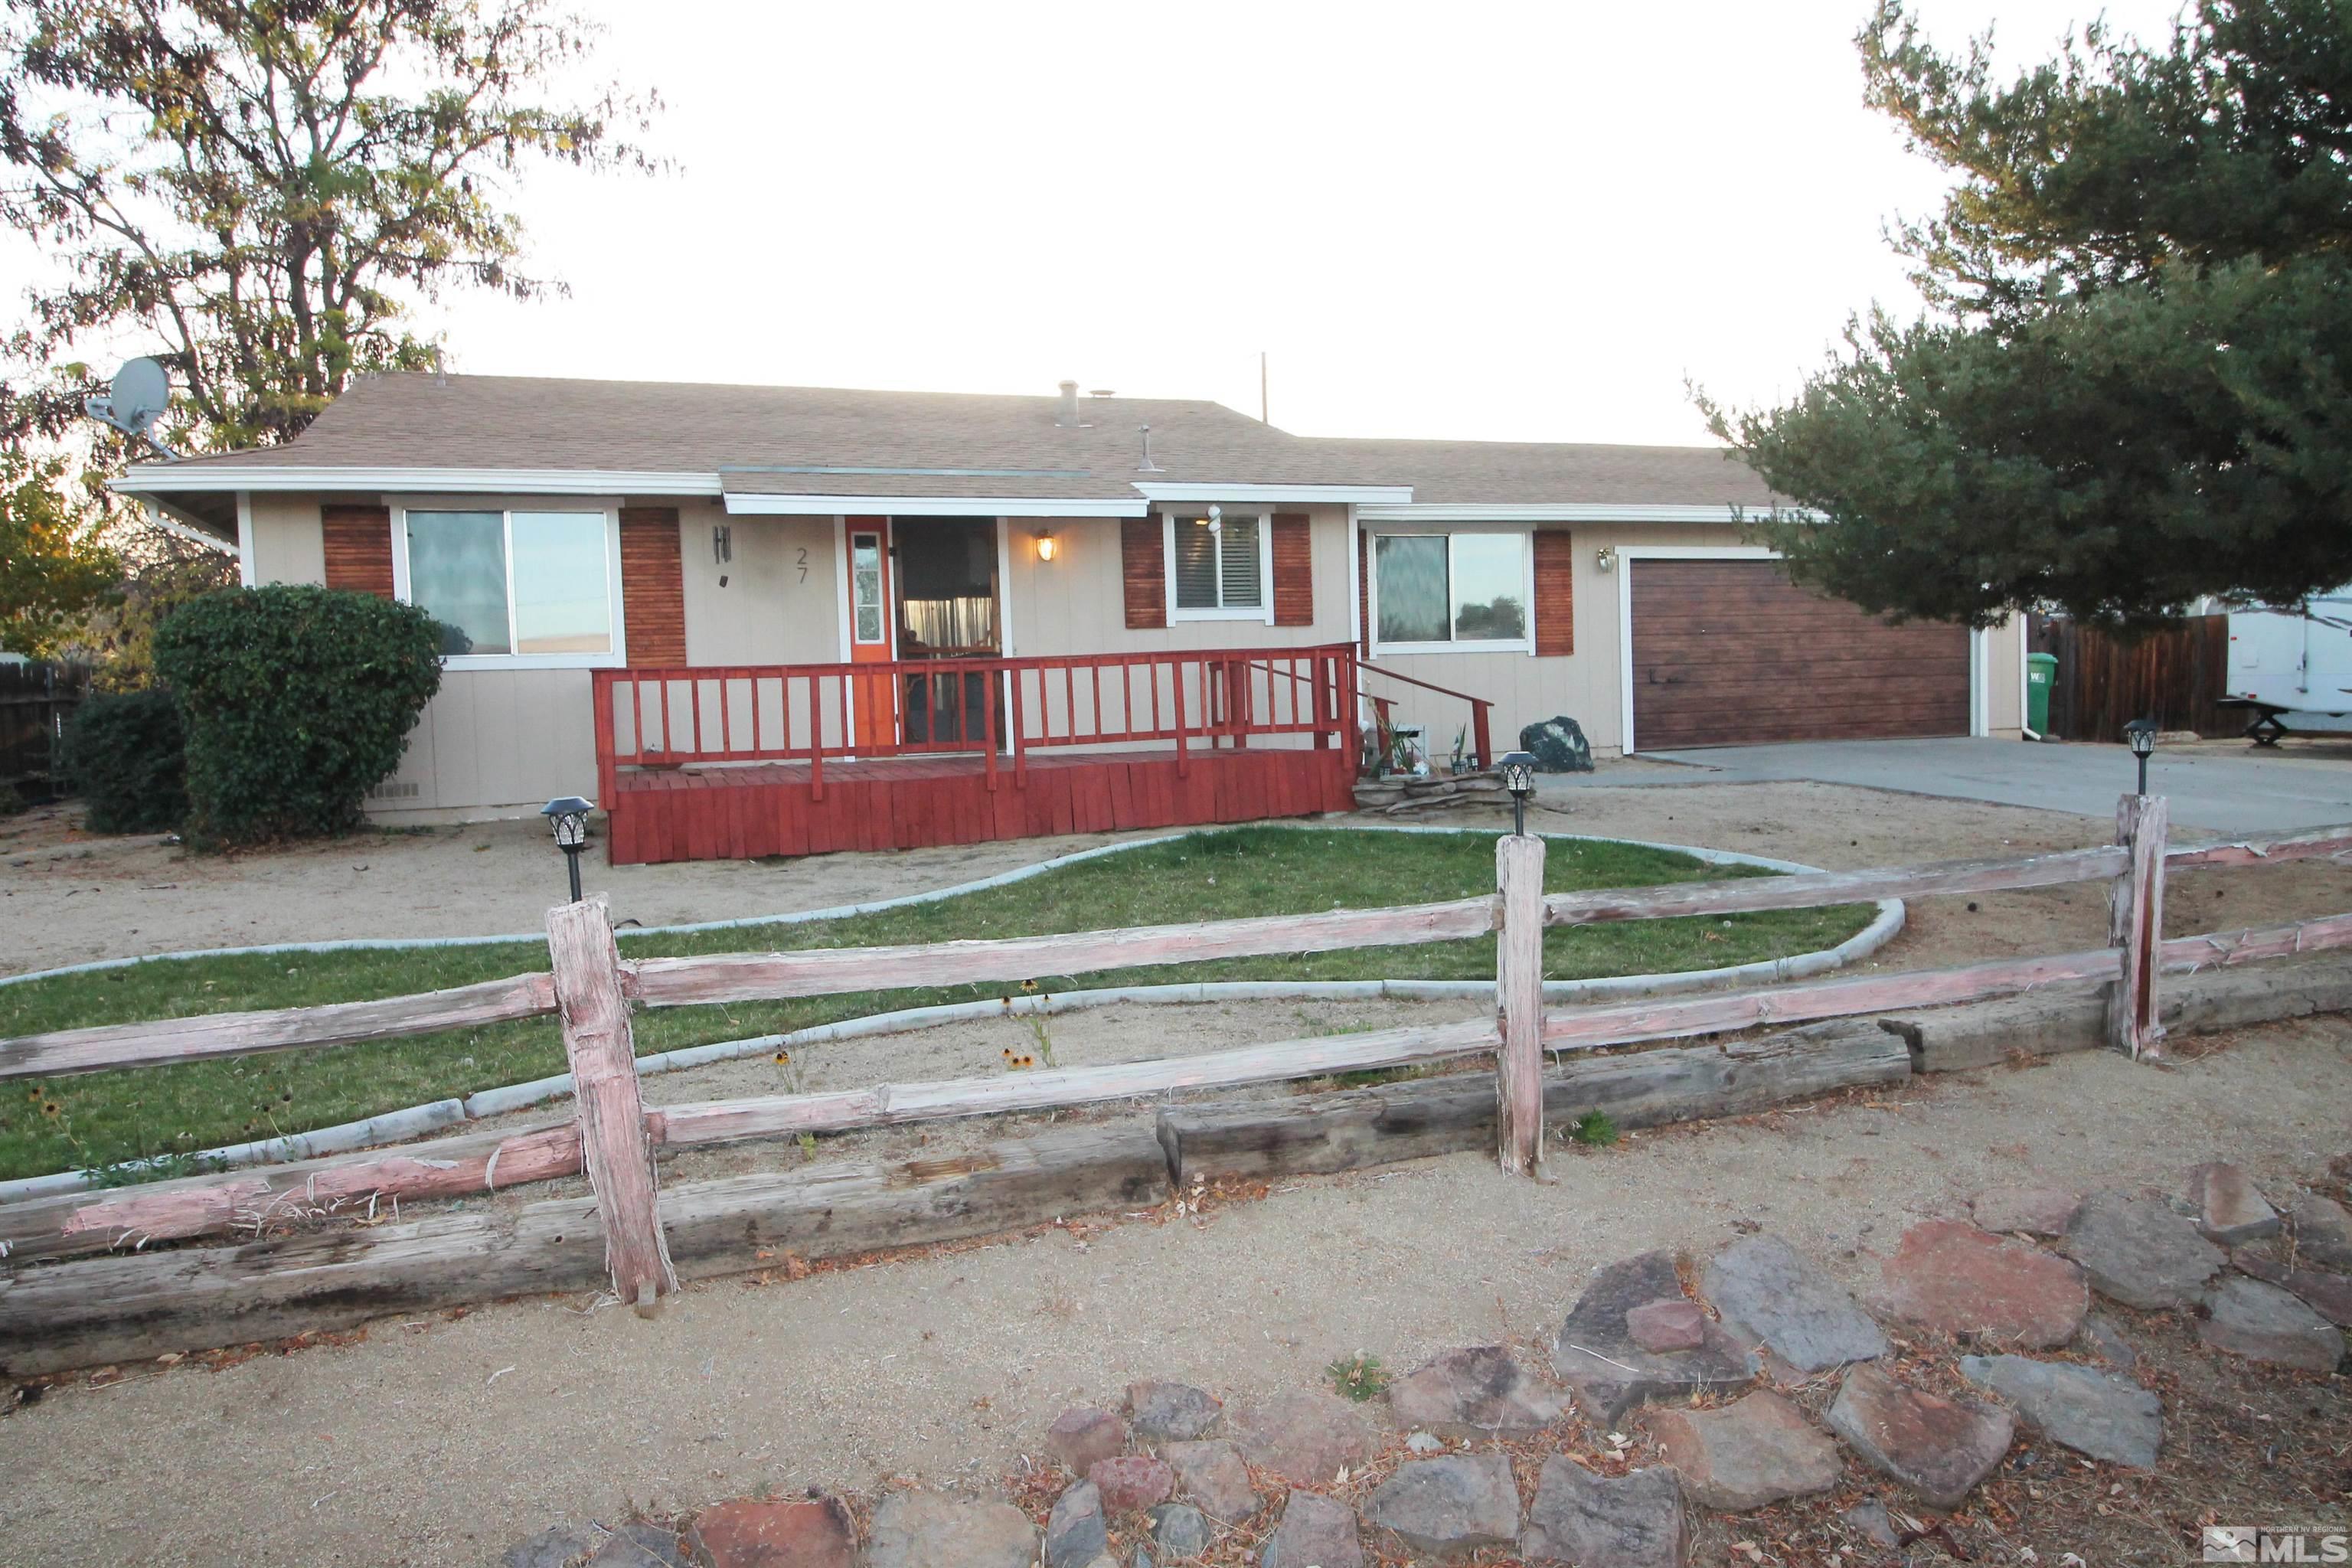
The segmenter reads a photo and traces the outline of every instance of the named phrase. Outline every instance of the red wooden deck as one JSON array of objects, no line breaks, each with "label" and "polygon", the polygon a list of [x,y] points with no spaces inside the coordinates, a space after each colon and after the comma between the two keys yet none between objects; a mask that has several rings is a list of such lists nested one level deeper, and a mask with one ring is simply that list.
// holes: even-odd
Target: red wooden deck
[{"label": "red wooden deck", "polygon": [[1353,752],[1269,746],[1207,750],[1195,745],[1181,757],[1173,748],[1119,752],[1034,751],[1025,758],[1025,783],[1007,763],[990,772],[981,755],[961,754],[826,761],[820,784],[807,763],[774,763],[674,770],[617,771],[604,802],[610,816],[607,846],[612,864],[626,864],[903,848],[1123,829],[1234,823],[1352,809]]}]

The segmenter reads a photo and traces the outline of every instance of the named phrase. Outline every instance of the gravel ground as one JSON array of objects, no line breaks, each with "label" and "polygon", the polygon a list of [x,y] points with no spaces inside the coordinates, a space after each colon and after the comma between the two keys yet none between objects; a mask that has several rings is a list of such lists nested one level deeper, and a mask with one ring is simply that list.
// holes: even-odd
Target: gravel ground
[{"label": "gravel ground", "polygon": [[1066,1229],[791,1281],[720,1280],[690,1287],[652,1324],[575,1297],[520,1302],[425,1321],[381,1323],[361,1342],[258,1356],[224,1369],[132,1367],[119,1383],[62,1386],[0,1420],[0,1536],[7,1561],[47,1564],[439,1565],[491,1562],[502,1545],[561,1516],[614,1519],[631,1504],[673,1510],[769,1486],[871,1487],[895,1475],[989,1482],[1017,1463],[1063,1404],[1108,1398],[1136,1376],[1170,1375],[1236,1394],[1314,1384],[1332,1358],[1364,1348],[1401,1369],[1447,1345],[1547,1337],[1593,1267],[1654,1246],[1712,1250],[1759,1222],[1861,1288],[1909,1220],[1958,1214],[1977,1188],[2017,1182],[2179,1187],[2189,1163],[2230,1156],[2278,1195],[2344,1147],[2352,1023],[2330,1019],[2245,1032],[2210,1055],[2158,1068],[2089,1053],[2027,1070],[1924,1081],[1785,1113],[1656,1132],[1559,1159],[1555,1186],[1507,1180],[1475,1153],[1282,1186],[1265,1201],[1211,1208],[1202,1222],[1133,1218],[1080,1235]]}]

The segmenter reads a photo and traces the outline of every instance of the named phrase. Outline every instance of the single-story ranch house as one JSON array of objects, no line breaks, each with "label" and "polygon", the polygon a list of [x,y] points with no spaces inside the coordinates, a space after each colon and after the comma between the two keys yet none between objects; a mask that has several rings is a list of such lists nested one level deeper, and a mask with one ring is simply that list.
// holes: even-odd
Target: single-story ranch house
[{"label": "single-story ranch house", "polygon": [[871,847],[1346,807],[1364,728],[1416,726],[1433,763],[1510,750],[1522,725],[1567,713],[1600,753],[1816,738],[2016,733],[2022,716],[2022,627],[1894,626],[1790,585],[1734,521],[1773,501],[1757,476],[1717,448],[1301,438],[1214,404],[1088,395],[1031,397],[420,374],[366,376],[288,446],[133,467],[117,488],[235,544],[246,584],[311,583],[389,595],[426,606],[447,628],[446,680],[371,809],[393,822],[521,814],[557,795],[589,794],[612,813],[610,850],[618,861]]}]

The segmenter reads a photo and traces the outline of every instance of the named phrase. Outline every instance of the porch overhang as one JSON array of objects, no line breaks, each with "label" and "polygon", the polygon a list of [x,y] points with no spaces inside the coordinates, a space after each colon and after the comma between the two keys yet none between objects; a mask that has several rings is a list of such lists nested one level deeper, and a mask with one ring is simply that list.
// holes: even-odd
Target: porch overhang
[{"label": "porch overhang", "polygon": [[1302,504],[1403,505],[1412,501],[1413,491],[1410,486],[1319,484],[1220,483],[1191,481],[1136,481],[1132,487],[1150,502],[1261,502]]}]

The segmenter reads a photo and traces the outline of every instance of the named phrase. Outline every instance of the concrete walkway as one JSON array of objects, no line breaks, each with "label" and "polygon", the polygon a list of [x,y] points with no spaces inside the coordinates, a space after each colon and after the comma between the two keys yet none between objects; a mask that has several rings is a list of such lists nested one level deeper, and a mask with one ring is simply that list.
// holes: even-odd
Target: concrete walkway
[{"label": "concrete walkway", "polygon": [[[1692,766],[1691,782],[1813,781],[2110,817],[2118,796],[2135,787],[2134,758],[2123,745],[2088,743],[2037,744],[2020,742],[1957,738],[1869,742],[1814,742],[1642,753],[1646,758]],[[2223,834],[2272,833],[2352,822],[2352,759],[2260,753],[2232,742],[2162,751],[2150,763],[2149,791],[2168,796],[2174,826]],[[1609,783],[1669,783],[1671,776],[1646,770],[1643,779],[1607,777]]]}]

